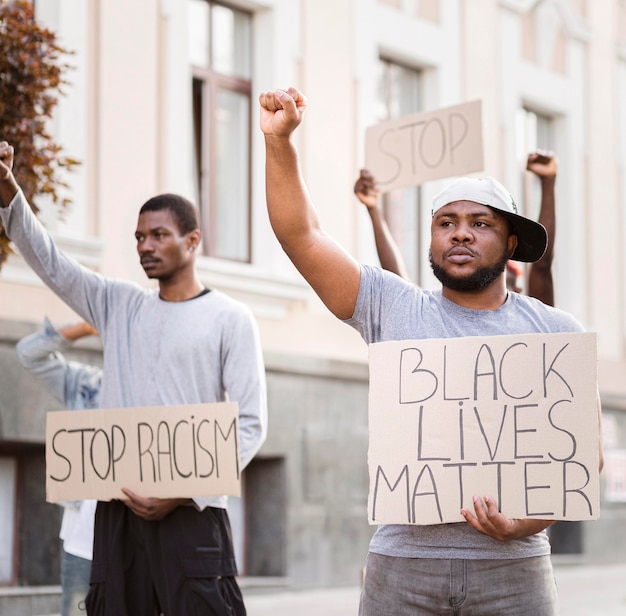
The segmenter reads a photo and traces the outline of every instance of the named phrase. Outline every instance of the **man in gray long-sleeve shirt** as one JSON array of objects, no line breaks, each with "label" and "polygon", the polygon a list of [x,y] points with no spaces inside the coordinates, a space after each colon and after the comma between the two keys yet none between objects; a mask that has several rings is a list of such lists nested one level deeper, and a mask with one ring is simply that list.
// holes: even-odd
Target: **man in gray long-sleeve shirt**
[{"label": "man in gray long-sleeve shirt", "polygon": [[[239,404],[241,465],[245,468],[265,439],[267,418],[264,368],[256,324],[248,308],[217,291],[204,288],[195,272],[195,251],[201,239],[195,207],[178,195],[161,195],[148,200],[141,209],[135,234],[141,264],[148,277],[159,281],[159,290],[148,290],[130,282],[108,279],[85,268],[59,251],[30,209],[12,174],[13,148],[0,141],[0,221],[28,264],[59,297],[101,333],[104,355],[101,407],[107,408],[219,402],[227,398]],[[225,497],[184,499],[143,498],[126,489],[127,501],[99,502],[96,517],[93,564],[87,606],[89,616],[173,616],[205,613],[244,615],[245,610],[238,585]]]}]

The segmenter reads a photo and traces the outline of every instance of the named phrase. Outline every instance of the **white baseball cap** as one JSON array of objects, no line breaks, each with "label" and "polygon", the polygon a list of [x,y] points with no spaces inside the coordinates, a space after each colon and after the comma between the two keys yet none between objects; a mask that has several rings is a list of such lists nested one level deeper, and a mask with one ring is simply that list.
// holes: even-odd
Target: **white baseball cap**
[{"label": "white baseball cap", "polygon": [[537,222],[517,214],[517,207],[512,197],[502,184],[492,177],[487,176],[482,178],[462,178],[458,179],[436,196],[433,201],[432,215],[445,205],[458,201],[470,201],[487,206],[503,214],[513,224],[513,233],[518,237],[518,244],[511,258],[516,261],[529,262],[535,262],[543,256],[547,246],[547,233],[545,227]]}]

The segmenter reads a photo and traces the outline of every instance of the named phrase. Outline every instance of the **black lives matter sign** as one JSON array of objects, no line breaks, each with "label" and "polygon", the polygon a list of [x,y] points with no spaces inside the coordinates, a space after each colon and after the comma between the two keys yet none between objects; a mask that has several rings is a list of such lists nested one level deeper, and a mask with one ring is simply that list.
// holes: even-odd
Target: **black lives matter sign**
[{"label": "black lives matter sign", "polygon": [[370,487],[368,509],[370,523],[433,524],[463,521],[461,507],[473,511],[472,496],[492,496],[503,514],[509,517],[567,520],[589,520],[599,518],[599,432],[596,335],[588,333],[560,333],[383,342],[370,345],[369,460]]}]

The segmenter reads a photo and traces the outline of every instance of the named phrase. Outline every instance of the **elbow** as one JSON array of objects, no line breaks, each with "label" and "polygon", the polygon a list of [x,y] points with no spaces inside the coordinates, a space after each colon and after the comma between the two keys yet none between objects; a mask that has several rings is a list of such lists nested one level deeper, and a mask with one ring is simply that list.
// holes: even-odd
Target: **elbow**
[{"label": "elbow", "polygon": [[31,360],[30,354],[28,350],[28,340],[22,339],[16,344],[15,349],[18,360],[22,366],[26,367],[30,364]]}]

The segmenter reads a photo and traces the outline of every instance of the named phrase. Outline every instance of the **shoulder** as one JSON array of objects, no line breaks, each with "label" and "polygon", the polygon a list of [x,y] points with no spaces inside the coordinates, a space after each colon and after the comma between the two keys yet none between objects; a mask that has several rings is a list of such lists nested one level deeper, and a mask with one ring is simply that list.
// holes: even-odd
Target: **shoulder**
[{"label": "shoulder", "polygon": [[213,306],[215,308],[232,314],[251,315],[251,310],[249,306],[240,300],[234,298],[224,292],[216,289],[213,289],[201,298],[199,299],[206,300],[207,305]]},{"label": "shoulder", "polygon": [[549,332],[583,332],[585,329],[575,316],[559,308],[547,305],[535,298],[528,296],[515,293],[512,293],[511,296],[515,305],[526,312],[534,315],[546,323],[549,327]]},{"label": "shoulder", "polygon": [[361,289],[369,286],[373,289],[376,288],[388,290],[395,290],[402,292],[416,293],[420,294],[424,292],[415,284],[401,277],[378,266],[372,266],[361,263]]},{"label": "shoulder", "polygon": [[104,282],[106,283],[109,295],[116,297],[122,297],[120,296],[131,298],[135,297],[140,300],[149,299],[158,299],[158,289],[142,286],[136,282],[115,278],[109,278],[103,277]]},{"label": "shoulder", "polygon": [[212,330],[220,330],[224,336],[234,335],[238,332],[250,330],[257,327],[255,318],[252,309],[245,303],[219,290],[213,289],[208,293],[191,301],[190,307],[198,321],[210,322]]},{"label": "shoulder", "polygon": [[158,289],[142,286],[137,283],[114,278],[107,278],[105,281],[106,288],[105,309],[108,313],[108,317],[116,321],[130,318],[134,315],[140,315],[147,310],[156,309],[161,301],[159,297]]}]

